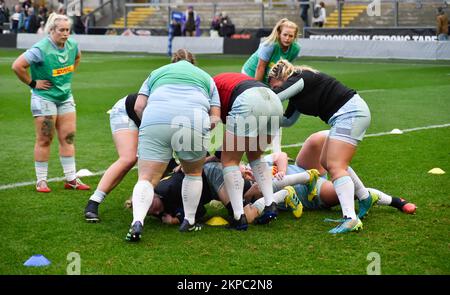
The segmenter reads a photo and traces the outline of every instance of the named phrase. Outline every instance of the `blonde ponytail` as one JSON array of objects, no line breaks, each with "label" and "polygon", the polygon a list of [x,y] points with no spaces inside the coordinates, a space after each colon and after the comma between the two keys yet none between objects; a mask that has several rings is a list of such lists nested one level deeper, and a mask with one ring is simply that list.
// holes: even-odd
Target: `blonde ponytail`
[{"label": "blonde ponytail", "polygon": [[272,78],[278,80],[284,81],[288,79],[292,74],[296,73],[300,73],[303,71],[310,71],[314,73],[318,73],[319,71],[311,67],[303,65],[301,66],[295,66],[293,65],[288,61],[284,59],[280,59],[270,70],[268,75],[269,79]]}]

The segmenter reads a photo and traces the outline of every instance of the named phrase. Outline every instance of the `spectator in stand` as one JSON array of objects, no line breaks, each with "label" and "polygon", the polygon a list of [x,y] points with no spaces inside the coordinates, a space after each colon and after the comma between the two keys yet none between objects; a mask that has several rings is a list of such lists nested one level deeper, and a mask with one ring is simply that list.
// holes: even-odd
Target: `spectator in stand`
[{"label": "spectator in stand", "polygon": [[309,5],[309,0],[299,0],[300,4],[300,8],[301,12],[300,16],[304,24],[304,27],[309,27],[309,25],[308,12],[310,4]]},{"label": "spectator in stand", "polygon": [[327,12],[325,8],[325,4],[323,1],[319,1],[321,2],[314,7],[313,16],[312,22],[314,27],[318,27],[321,28],[327,21]]},{"label": "spectator in stand", "polygon": [[28,15],[25,20],[25,31],[28,33],[36,33],[39,27],[39,20],[35,13],[34,9],[33,7],[29,7],[28,10]]},{"label": "spectator in stand", "polygon": [[57,10],[57,13],[61,15],[66,15],[66,10],[65,12],[64,4],[62,3],[60,3]]},{"label": "spectator in stand", "polygon": [[118,35],[117,30],[114,28],[110,29],[105,32],[105,35]]},{"label": "spectator in stand", "polygon": [[436,19],[437,27],[437,33],[438,41],[448,41],[448,17],[442,7],[437,8],[437,15]]},{"label": "spectator in stand", "polygon": [[37,31],[37,34],[45,34],[45,23],[44,21],[40,21],[40,26]]},{"label": "spectator in stand", "polygon": [[220,23],[220,26],[219,35],[223,37],[231,37],[235,32],[235,27],[231,20],[228,16],[226,12],[222,12],[221,15],[222,15]]},{"label": "spectator in stand", "polygon": [[210,30],[210,36],[213,37],[218,37],[219,35],[221,21],[222,15],[219,13],[217,13],[213,18],[211,23]]},{"label": "spectator in stand", "polygon": [[32,7],[33,7],[31,2],[30,0],[26,0],[22,3],[21,7],[22,5],[22,10],[24,13],[25,17],[28,17],[29,16],[29,12],[28,9]]},{"label": "spectator in stand", "polygon": [[39,13],[38,17],[39,19],[39,24],[42,20],[44,23],[44,25],[47,21],[48,15],[48,9],[44,6],[41,5],[39,8]]},{"label": "spectator in stand", "polygon": [[14,7],[14,13],[11,15],[10,20],[10,25],[11,33],[17,34],[23,30],[24,22],[25,19],[24,14],[20,5],[18,4],[17,3]]},{"label": "spectator in stand", "polygon": [[0,34],[3,34],[3,24],[8,21],[9,17],[9,10],[6,6],[4,2],[4,0],[0,0]]},{"label": "spectator in stand", "polygon": [[172,34],[174,37],[178,36],[182,36],[182,33],[181,24],[178,20],[174,19],[172,19],[172,23],[171,24],[173,32]]},{"label": "spectator in stand", "polygon": [[313,21],[313,26],[319,27],[323,27],[323,26],[326,22],[326,13],[325,4],[322,0],[319,4],[316,4],[316,5],[313,12],[313,18],[312,23]]},{"label": "spectator in stand", "polygon": [[126,30],[122,32],[121,36],[133,36],[137,35],[134,31],[130,29],[126,29]]},{"label": "spectator in stand", "polygon": [[85,26],[81,17],[81,15],[74,15],[72,19],[73,19],[73,23],[72,30],[75,34],[83,34],[87,33],[84,31],[86,30]]},{"label": "spectator in stand", "polygon": [[188,8],[186,12],[185,12],[183,25],[182,30],[183,31],[185,36],[200,36],[200,19],[199,15],[195,12],[193,6],[188,6]]}]

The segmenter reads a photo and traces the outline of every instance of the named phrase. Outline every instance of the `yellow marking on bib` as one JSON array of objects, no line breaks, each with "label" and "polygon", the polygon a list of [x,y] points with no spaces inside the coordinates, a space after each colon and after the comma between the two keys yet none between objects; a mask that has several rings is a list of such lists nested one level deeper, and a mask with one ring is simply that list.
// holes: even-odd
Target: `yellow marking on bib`
[{"label": "yellow marking on bib", "polygon": [[55,69],[52,72],[52,76],[54,77],[67,74],[74,71],[74,65],[71,65],[63,68]]}]

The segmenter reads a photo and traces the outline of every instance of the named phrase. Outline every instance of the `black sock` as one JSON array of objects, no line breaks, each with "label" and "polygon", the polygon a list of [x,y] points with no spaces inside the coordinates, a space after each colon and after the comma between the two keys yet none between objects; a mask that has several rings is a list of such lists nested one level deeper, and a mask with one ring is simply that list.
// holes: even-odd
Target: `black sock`
[{"label": "black sock", "polygon": [[233,217],[234,219],[234,213],[231,202],[230,202],[225,206],[228,212],[229,216]]},{"label": "black sock", "polygon": [[393,197],[390,206],[394,207],[400,210],[401,210],[403,206],[407,203],[406,201],[401,199],[397,197]]}]

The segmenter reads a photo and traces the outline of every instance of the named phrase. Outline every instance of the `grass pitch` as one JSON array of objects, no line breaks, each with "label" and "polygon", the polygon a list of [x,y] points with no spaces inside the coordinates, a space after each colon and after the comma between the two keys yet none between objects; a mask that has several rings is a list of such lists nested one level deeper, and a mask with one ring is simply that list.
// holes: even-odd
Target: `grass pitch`
[{"label": "grass pitch", "polygon": [[[132,218],[130,211],[123,208],[123,203],[131,194],[138,172],[133,169],[123,181],[107,198],[100,208],[101,224],[89,224],[84,221],[83,211],[90,193],[63,190],[63,182],[51,182],[52,194],[36,194],[33,185],[20,185],[35,180],[33,159],[34,127],[29,105],[30,98],[29,89],[18,80],[10,68],[13,61],[21,52],[17,50],[0,50],[0,209],[0,274],[65,274],[68,265],[67,254],[75,251],[81,256],[81,274],[366,274],[369,253],[376,252],[381,256],[381,274],[450,274],[449,236],[450,228],[450,127],[422,129],[398,135],[383,134],[395,128],[410,129],[450,123],[450,63],[433,62],[314,59],[301,58],[296,62],[312,66],[335,77],[360,93],[371,109],[372,123],[367,134],[378,135],[365,138],[351,164],[367,186],[377,188],[392,195],[406,198],[418,205],[417,216],[405,215],[390,207],[375,207],[364,221],[364,229],[361,233],[332,236],[326,232],[333,226],[323,222],[324,218],[339,218],[340,210],[305,212],[299,221],[288,213],[280,214],[279,220],[267,226],[251,226],[247,232],[237,232],[209,226],[194,234],[179,234],[177,226],[161,225],[156,219],[147,219],[141,243],[131,245],[123,240]],[[119,98],[139,89],[140,85],[152,70],[169,62],[166,56],[84,53],[80,66],[73,79],[73,91],[77,106],[77,121],[76,152],[77,169],[86,168],[94,172],[106,169],[116,158],[107,112]],[[328,128],[319,118],[303,116],[295,126],[283,130],[283,145],[302,143],[312,132]],[[239,71],[246,57],[216,56],[198,56],[199,66],[212,75],[228,71]],[[43,254],[53,263],[43,268],[26,268],[23,264],[32,254]],[[62,176],[57,150],[57,143],[53,143],[49,169],[49,178]],[[431,175],[426,171],[438,166],[448,173],[442,175]],[[93,187],[97,186],[100,176],[82,179]],[[295,157],[299,147],[285,148],[290,157]],[[209,215],[226,214],[211,208]],[[5,188],[9,184],[17,187]]]}]

